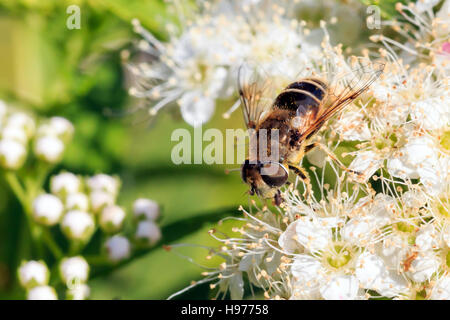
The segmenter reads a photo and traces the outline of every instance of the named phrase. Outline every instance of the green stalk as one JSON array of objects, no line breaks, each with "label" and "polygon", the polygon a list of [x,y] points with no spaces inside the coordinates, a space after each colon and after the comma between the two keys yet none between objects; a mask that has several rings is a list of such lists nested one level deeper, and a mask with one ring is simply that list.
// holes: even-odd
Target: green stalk
[{"label": "green stalk", "polygon": [[34,250],[32,251],[38,251],[39,255],[42,256],[42,248],[39,244],[39,231],[37,230],[35,225],[31,219],[31,208],[28,202],[27,198],[27,193],[14,172],[9,171],[5,173],[5,179],[9,185],[11,189],[19,201],[25,213],[27,226],[32,240],[32,246]]},{"label": "green stalk", "polygon": [[22,205],[27,202],[26,201],[26,196],[25,191],[18,179],[16,174],[10,171],[9,171],[5,173],[5,178],[14,193],[19,200]]},{"label": "green stalk", "polygon": [[52,253],[54,257],[58,260],[60,260],[64,255],[62,251],[55,241],[54,240],[51,234],[49,229],[45,228],[42,233],[42,238],[49,249]]},{"label": "green stalk", "polygon": [[[32,201],[37,195],[39,189],[44,180],[43,175],[40,175],[38,181],[34,181],[28,180],[26,184],[26,188],[21,184],[17,176],[14,172],[6,172],[5,177],[13,192],[21,204],[24,212],[27,219],[27,223],[34,247],[38,252],[40,258],[44,255],[44,250],[41,239],[52,253],[57,260],[63,257],[63,253],[62,251],[54,240],[49,230],[35,224],[32,219],[32,210],[31,205]],[[46,172],[48,170],[39,170]]]}]

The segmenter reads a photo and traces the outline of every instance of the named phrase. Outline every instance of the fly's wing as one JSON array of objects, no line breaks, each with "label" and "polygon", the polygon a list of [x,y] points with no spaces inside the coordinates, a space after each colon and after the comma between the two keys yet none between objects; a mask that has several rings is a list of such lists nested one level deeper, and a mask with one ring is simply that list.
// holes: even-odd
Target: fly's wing
[{"label": "fly's wing", "polygon": [[271,109],[274,97],[275,91],[274,85],[269,78],[261,68],[249,63],[244,63],[239,67],[238,74],[238,88],[240,96],[244,118],[247,128],[256,128],[270,109]]},{"label": "fly's wing", "polygon": [[370,62],[368,59],[352,57],[351,65],[351,69],[346,71],[334,74],[330,82],[330,88],[328,92],[328,96],[323,102],[313,124],[306,130],[302,134],[302,139],[306,139],[310,137],[320,129],[324,123],[330,119],[334,115],[345,108],[346,106],[357,98],[368,89],[373,82],[382,74],[384,67],[383,63]]}]

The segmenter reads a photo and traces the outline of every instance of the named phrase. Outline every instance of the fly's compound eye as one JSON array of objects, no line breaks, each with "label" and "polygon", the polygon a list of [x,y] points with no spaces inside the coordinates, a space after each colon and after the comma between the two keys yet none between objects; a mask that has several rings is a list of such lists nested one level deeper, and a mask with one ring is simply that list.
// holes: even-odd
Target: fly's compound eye
[{"label": "fly's compound eye", "polygon": [[248,178],[251,174],[251,171],[254,170],[255,166],[254,164],[250,164],[249,160],[245,160],[245,161],[241,167],[241,177],[244,182],[247,182],[247,176]]},{"label": "fly's compound eye", "polygon": [[278,163],[274,163],[273,162],[262,165],[261,172],[260,171],[261,177],[266,184],[271,187],[280,187],[285,184],[288,179],[288,172],[286,168],[282,165]]}]

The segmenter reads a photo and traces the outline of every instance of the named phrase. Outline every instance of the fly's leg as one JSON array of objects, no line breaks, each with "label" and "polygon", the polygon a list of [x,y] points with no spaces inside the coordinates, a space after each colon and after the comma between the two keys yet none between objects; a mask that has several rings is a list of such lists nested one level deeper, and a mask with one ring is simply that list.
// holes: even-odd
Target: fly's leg
[{"label": "fly's leg", "polygon": [[279,207],[283,202],[284,200],[281,195],[281,194],[280,190],[277,190],[277,192],[274,197],[272,201],[272,202],[274,205]]},{"label": "fly's leg", "polygon": [[303,196],[305,199],[309,198],[310,194],[311,194],[312,188],[310,181],[309,175],[305,169],[297,165],[293,164],[288,164],[289,169],[291,169],[299,178],[303,180],[306,186],[305,191],[303,194]]},{"label": "fly's leg", "polygon": [[338,159],[337,158],[335,154],[324,145],[320,143],[316,142],[305,147],[305,154],[310,151],[314,148],[317,147],[323,150],[330,158],[332,160],[343,170],[349,173],[351,173],[355,174],[359,177],[361,177],[362,173],[352,170],[348,168]]}]

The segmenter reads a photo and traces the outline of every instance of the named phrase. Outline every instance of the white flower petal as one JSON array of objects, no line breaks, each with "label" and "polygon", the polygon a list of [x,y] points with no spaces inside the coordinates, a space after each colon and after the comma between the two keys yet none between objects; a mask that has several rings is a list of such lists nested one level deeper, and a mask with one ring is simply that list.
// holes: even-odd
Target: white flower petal
[{"label": "white flower petal", "polygon": [[372,151],[362,151],[364,152],[359,152],[355,158],[350,165],[348,169],[362,173],[366,180],[370,178],[382,165],[383,161],[377,158],[376,154]]},{"label": "white flower petal", "polygon": [[262,260],[263,256],[262,254],[247,254],[243,256],[239,264],[239,270],[242,271],[248,271],[253,267],[251,266],[256,266],[260,264]]},{"label": "white flower petal", "polygon": [[450,157],[444,156],[433,163],[427,162],[422,166],[417,169],[421,181],[430,195],[436,196],[443,192],[448,182],[447,175],[450,170]]},{"label": "white flower petal", "polygon": [[389,271],[381,258],[368,252],[364,252],[358,259],[356,263],[356,271],[355,273],[362,286],[367,289],[371,289],[376,291],[381,295],[387,297],[394,297],[406,291],[407,289],[406,281],[402,278]]},{"label": "white flower petal", "polygon": [[377,254],[381,257],[388,268],[392,270],[399,270],[402,266],[404,261],[408,255],[409,249],[408,237],[407,237],[394,234],[384,239],[382,243],[377,247]]},{"label": "white flower petal", "polygon": [[420,255],[415,259],[411,263],[410,271],[408,271],[408,274],[411,279],[416,282],[423,282],[429,280],[434,273],[438,271],[440,263],[439,259],[431,252],[427,252],[426,254]]},{"label": "white flower petal", "polygon": [[446,276],[441,279],[437,280],[434,287],[433,288],[430,297],[431,300],[450,300],[450,277]]},{"label": "white flower petal", "polygon": [[215,103],[212,98],[204,97],[200,92],[196,91],[187,92],[179,99],[179,103],[182,116],[184,120],[188,123],[193,126],[198,126],[208,121],[212,116],[214,112],[215,108]]},{"label": "white flower petal", "polygon": [[388,159],[387,166],[389,173],[396,177],[403,178],[407,177],[413,179],[420,178],[418,168],[425,168],[424,170],[430,169],[436,167],[438,164],[438,159],[433,141],[429,138],[424,136],[412,139],[399,151],[400,156]]},{"label": "white flower petal", "polygon": [[421,226],[420,230],[418,232],[417,231],[415,244],[416,244],[419,250],[424,252],[429,250],[436,249],[439,247],[439,240],[437,231],[435,227],[431,224],[425,226]]},{"label": "white flower petal", "polygon": [[364,121],[364,116],[362,112],[353,111],[345,113],[338,121],[336,130],[344,140],[355,141],[363,141],[371,139],[371,133],[369,129],[366,121]]},{"label": "white flower petal", "polygon": [[295,257],[291,268],[291,272],[298,282],[304,283],[311,282],[317,282],[318,279],[322,278],[322,274],[324,271],[320,262],[312,256],[302,254]]},{"label": "white flower petal", "polygon": [[448,225],[445,225],[445,228],[444,226],[442,232],[443,234],[443,239],[445,242],[448,248],[449,246],[450,248],[450,224],[446,224]]},{"label": "white flower petal", "polygon": [[304,247],[311,251],[316,251],[323,250],[328,244],[331,239],[331,229],[328,227],[326,227],[317,220],[312,220],[306,217],[301,217],[298,221],[296,225],[296,229],[297,241]]},{"label": "white flower petal", "polygon": [[357,299],[358,295],[359,285],[358,280],[356,277],[348,275],[343,276],[339,276],[335,277],[324,286],[320,290],[322,297],[327,300],[353,300]]},{"label": "white flower petal", "polygon": [[321,264],[318,260],[311,256],[302,254],[295,257],[293,263],[291,267],[291,271],[294,277],[293,294],[291,299],[320,299],[320,285],[324,278],[325,272]]},{"label": "white flower petal", "polygon": [[356,217],[351,219],[347,222],[343,228],[342,233],[344,240],[358,246],[364,246],[368,244],[378,228],[375,222],[375,218],[371,216],[366,217]]},{"label": "white flower petal", "polygon": [[279,238],[278,243],[281,248],[285,251],[289,253],[293,253],[300,248],[298,243],[295,239],[296,235],[296,229],[297,221],[294,221],[289,225]]},{"label": "white flower petal", "polygon": [[414,121],[420,124],[424,129],[431,130],[437,130],[441,128],[445,128],[444,129],[450,125],[450,109],[443,106],[442,100],[438,97],[433,97],[412,104],[413,106],[411,115]]},{"label": "white flower petal", "polygon": [[243,298],[244,290],[244,283],[241,272],[236,272],[231,278],[229,284],[229,286],[230,296],[232,300],[240,300]]}]

